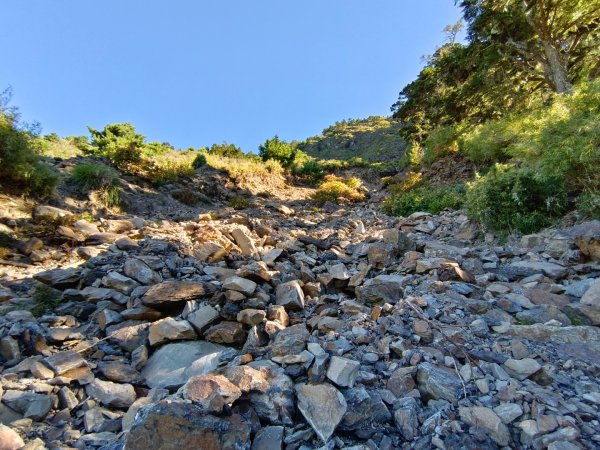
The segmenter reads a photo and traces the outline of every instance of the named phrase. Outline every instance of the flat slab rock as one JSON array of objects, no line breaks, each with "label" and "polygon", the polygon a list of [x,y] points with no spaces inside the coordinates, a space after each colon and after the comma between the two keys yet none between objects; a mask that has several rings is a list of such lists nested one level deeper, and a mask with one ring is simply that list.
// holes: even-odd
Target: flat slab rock
[{"label": "flat slab rock", "polygon": [[187,342],[167,344],[159,348],[148,360],[142,371],[142,375],[146,380],[147,385],[151,388],[177,388],[183,385],[192,376],[205,374],[217,368],[221,352],[228,349],[219,345],[204,341]]},{"label": "flat slab rock", "polygon": [[180,305],[190,300],[194,300],[213,293],[215,288],[206,283],[186,281],[167,281],[152,286],[144,295],[142,299],[143,304],[158,309],[169,308]]}]

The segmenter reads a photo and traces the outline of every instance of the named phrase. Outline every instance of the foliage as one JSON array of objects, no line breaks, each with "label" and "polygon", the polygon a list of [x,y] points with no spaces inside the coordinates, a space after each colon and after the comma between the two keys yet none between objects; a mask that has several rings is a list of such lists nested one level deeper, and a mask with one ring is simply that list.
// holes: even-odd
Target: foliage
[{"label": "foliage", "polygon": [[327,202],[338,203],[353,203],[361,201],[365,199],[365,193],[362,187],[362,182],[357,178],[344,178],[333,175],[328,175],[317,191],[313,195],[314,202],[319,206],[321,206]]},{"label": "foliage", "polygon": [[77,157],[83,154],[80,148],[67,139],[61,139],[54,133],[46,136],[44,138],[39,140],[39,150],[42,155],[54,158],[69,159]]},{"label": "foliage", "polygon": [[62,303],[63,299],[60,294],[60,292],[44,284],[37,284],[34,291],[33,298],[36,302],[35,306],[31,310],[32,314],[37,317],[41,316],[47,312],[53,311],[56,307]]},{"label": "foliage", "polygon": [[246,156],[241,149],[232,144],[228,144],[226,141],[222,144],[212,144],[210,148],[203,149],[208,153],[213,155],[226,157],[231,158],[242,158]]},{"label": "foliage", "polygon": [[204,152],[199,152],[195,157],[192,163],[192,167],[195,169],[199,169],[207,165],[207,158]]},{"label": "foliage", "polygon": [[454,209],[462,207],[464,194],[464,185],[446,186],[433,186],[423,185],[412,189],[404,190],[400,189],[384,200],[383,209],[387,214],[398,216],[407,216],[415,212],[428,212],[433,214],[437,214],[447,208]]},{"label": "foliage", "polygon": [[448,155],[458,152],[459,148],[458,139],[459,133],[459,127],[456,126],[446,125],[437,128],[430,133],[424,141],[423,145],[424,149],[422,158],[422,162],[428,165]]},{"label": "foliage", "polygon": [[126,171],[131,171],[133,166],[138,165],[142,160],[143,152],[146,145],[145,136],[136,132],[135,128],[129,123],[123,123],[119,124],[107,124],[101,132],[88,126],[92,138],[91,154],[109,159],[118,169]]},{"label": "foliage", "polygon": [[284,169],[278,161],[271,159],[264,162],[260,159],[246,158],[230,158],[206,154],[207,165],[216,169],[226,171],[230,177],[239,182],[245,181],[251,178],[258,178],[267,179],[275,177],[281,177],[284,171]]},{"label": "foliage", "polygon": [[300,165],[294,166],[293,171],[295,175],[311,184],[316,184],[323,180],[325,175],[325,171],[323,165],[318,161],[314,159],[308,159]]},{"label": "foliage", "polygon": [[532,233],[552,224],[554,220],[566,211],[567,201],[566,191],[560,178],[551,176],[542,176],[527,168],[520,168],[509,165],[496,164],[489,173],[469,185],[466,198],[466,205],[470,216],[484,224],[494,231]]},{"label": "foliage", "polygon": [[259,146],[259,155],[262,159],[264,161],[271,159],[278,161],[284,168],[290,168],[296,157],[297,149],[291,144],[285,141],[280,140],[278,136],[275,136],[271,139],[267,139],[264,143]]},{"label": "foliage", "polygon": [[116,207],[120,202],[119,174],[111,167],[101,163],[83,163],[77,165],[73,170],[71,177],[74,183],[78,185],[84,192],[97,191],[100,199],[105,206],[110,207]]},{"label": "foliage", "polygon": [[249,208],[251,204],[247,197],[240,195],[235,195],[229,198],[229,206],[230,206],[236,210],[241,210]]},{"label": "foliage", "polygon": [[[365,164],[375,161],[397,159],[405,148],[405,142],[400,133],[402,124],[384,117],[374,116],[365,119],[354,119],[344,120],[323,130],[322,135],[311,137],[299,144],[300,148],[310,156],[324,160],[330,160],[334,159],[348,161],[358,158]],[[358,166],[356,162],[350,165]]]},{"label": "foliage", "polygon": [[27,128],[26,124],[21,123],[16,109],[8,106],[12,92],[8,90],[0,95],[0,184],[32,196],[47,197],[53,193],[58,181],[58,177],[51,167],[42,161],[40,154],[41,143],[43,139],[38,137],[35,133]]}]

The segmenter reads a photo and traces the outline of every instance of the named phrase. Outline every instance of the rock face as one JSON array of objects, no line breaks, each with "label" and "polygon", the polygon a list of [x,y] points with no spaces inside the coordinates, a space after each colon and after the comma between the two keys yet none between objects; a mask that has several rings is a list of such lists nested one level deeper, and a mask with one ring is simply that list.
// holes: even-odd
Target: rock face
[{"label": "rock face", "polygon": [[328,384],[315,385],[305,384],[298,384],[295,388],[298,401],[298,408],[304,417],[316,433],[324,442],[328,441],[347,410],[347,404],[342,394],[332,386]]},{"label": "rock face", "polygon": [[146,450],[154,448],[159,448],[163,450],[204,450],[227,449],[250,449],[250,427],[241,415],[235,413],[229,417],[217,417],[205,414],[201,408],[193,404],[181,403],[160,403],[141,408],[126,439],[125,448],[129,450]]}]

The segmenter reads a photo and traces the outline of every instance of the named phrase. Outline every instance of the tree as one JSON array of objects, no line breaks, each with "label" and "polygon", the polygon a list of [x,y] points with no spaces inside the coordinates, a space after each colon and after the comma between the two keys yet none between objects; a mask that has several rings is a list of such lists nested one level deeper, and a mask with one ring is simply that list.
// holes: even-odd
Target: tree
[{"label": "tree", "polygon": [[459,4],[469,25],[469,37],[472,42],[479,41],[488,43],[496,46],[529,73],[533,81],[542,81],[553,91],[563,93],[571,90],[573,83],[589,72],[597,72],[599,67],[600,29],[600,0],[461,0]]},{"label": "tree", "polygon": [[233,144],[228,144],[227,142],[223,142],[223,144],[212,144],[210,148],[207,149],[207,152],[214,155],[232,158],[242,158],[245,156],[241,148],[237,147]]},{"label": "tree", "polygon": [[135,128],[129,123],[107,124],[101,132],[88,126],[92,139],[92,153],[109,159],[119,168],[126,169],[129,165],[138,163],[141,161],[146,144],[145,136],[136,132]]},{"label": "tree", "polygon": [[259,155],[265,162],[269,159],[274,159],[280,162],[283,167],[289,168],[293,162],[296,156],[297,150],[294,146],[287,142],[279,139],[277,135],[271,139],[267,139],[264,144],[259,145]]}]

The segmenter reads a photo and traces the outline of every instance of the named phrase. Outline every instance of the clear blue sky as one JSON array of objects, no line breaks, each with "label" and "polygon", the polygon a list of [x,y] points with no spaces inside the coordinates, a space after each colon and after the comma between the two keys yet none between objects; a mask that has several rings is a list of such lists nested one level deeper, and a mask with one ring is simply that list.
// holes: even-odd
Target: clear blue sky
[{"label": "clear blue sky", "polygon": [[339,120],[387,114],[402,87],[416,77],[422,65],[421,56],[430,53],[444,41],[443,27],[459,20],[460,13],[452,0],[170,0],[3,0],[2,5],[0,91],[11,84],[14,91],[12,104],[20,108],[25,120],[40,120],[44,133],[56,132],[61,136],[87,134],[87,124],[99,129],[108,123],[129,121],[151,140],[168,141],[180,148],[199,147],[225,141],[241,146],[245,151],[255,151],[259,143],[276,134],[287,140],[304,139]]}]

